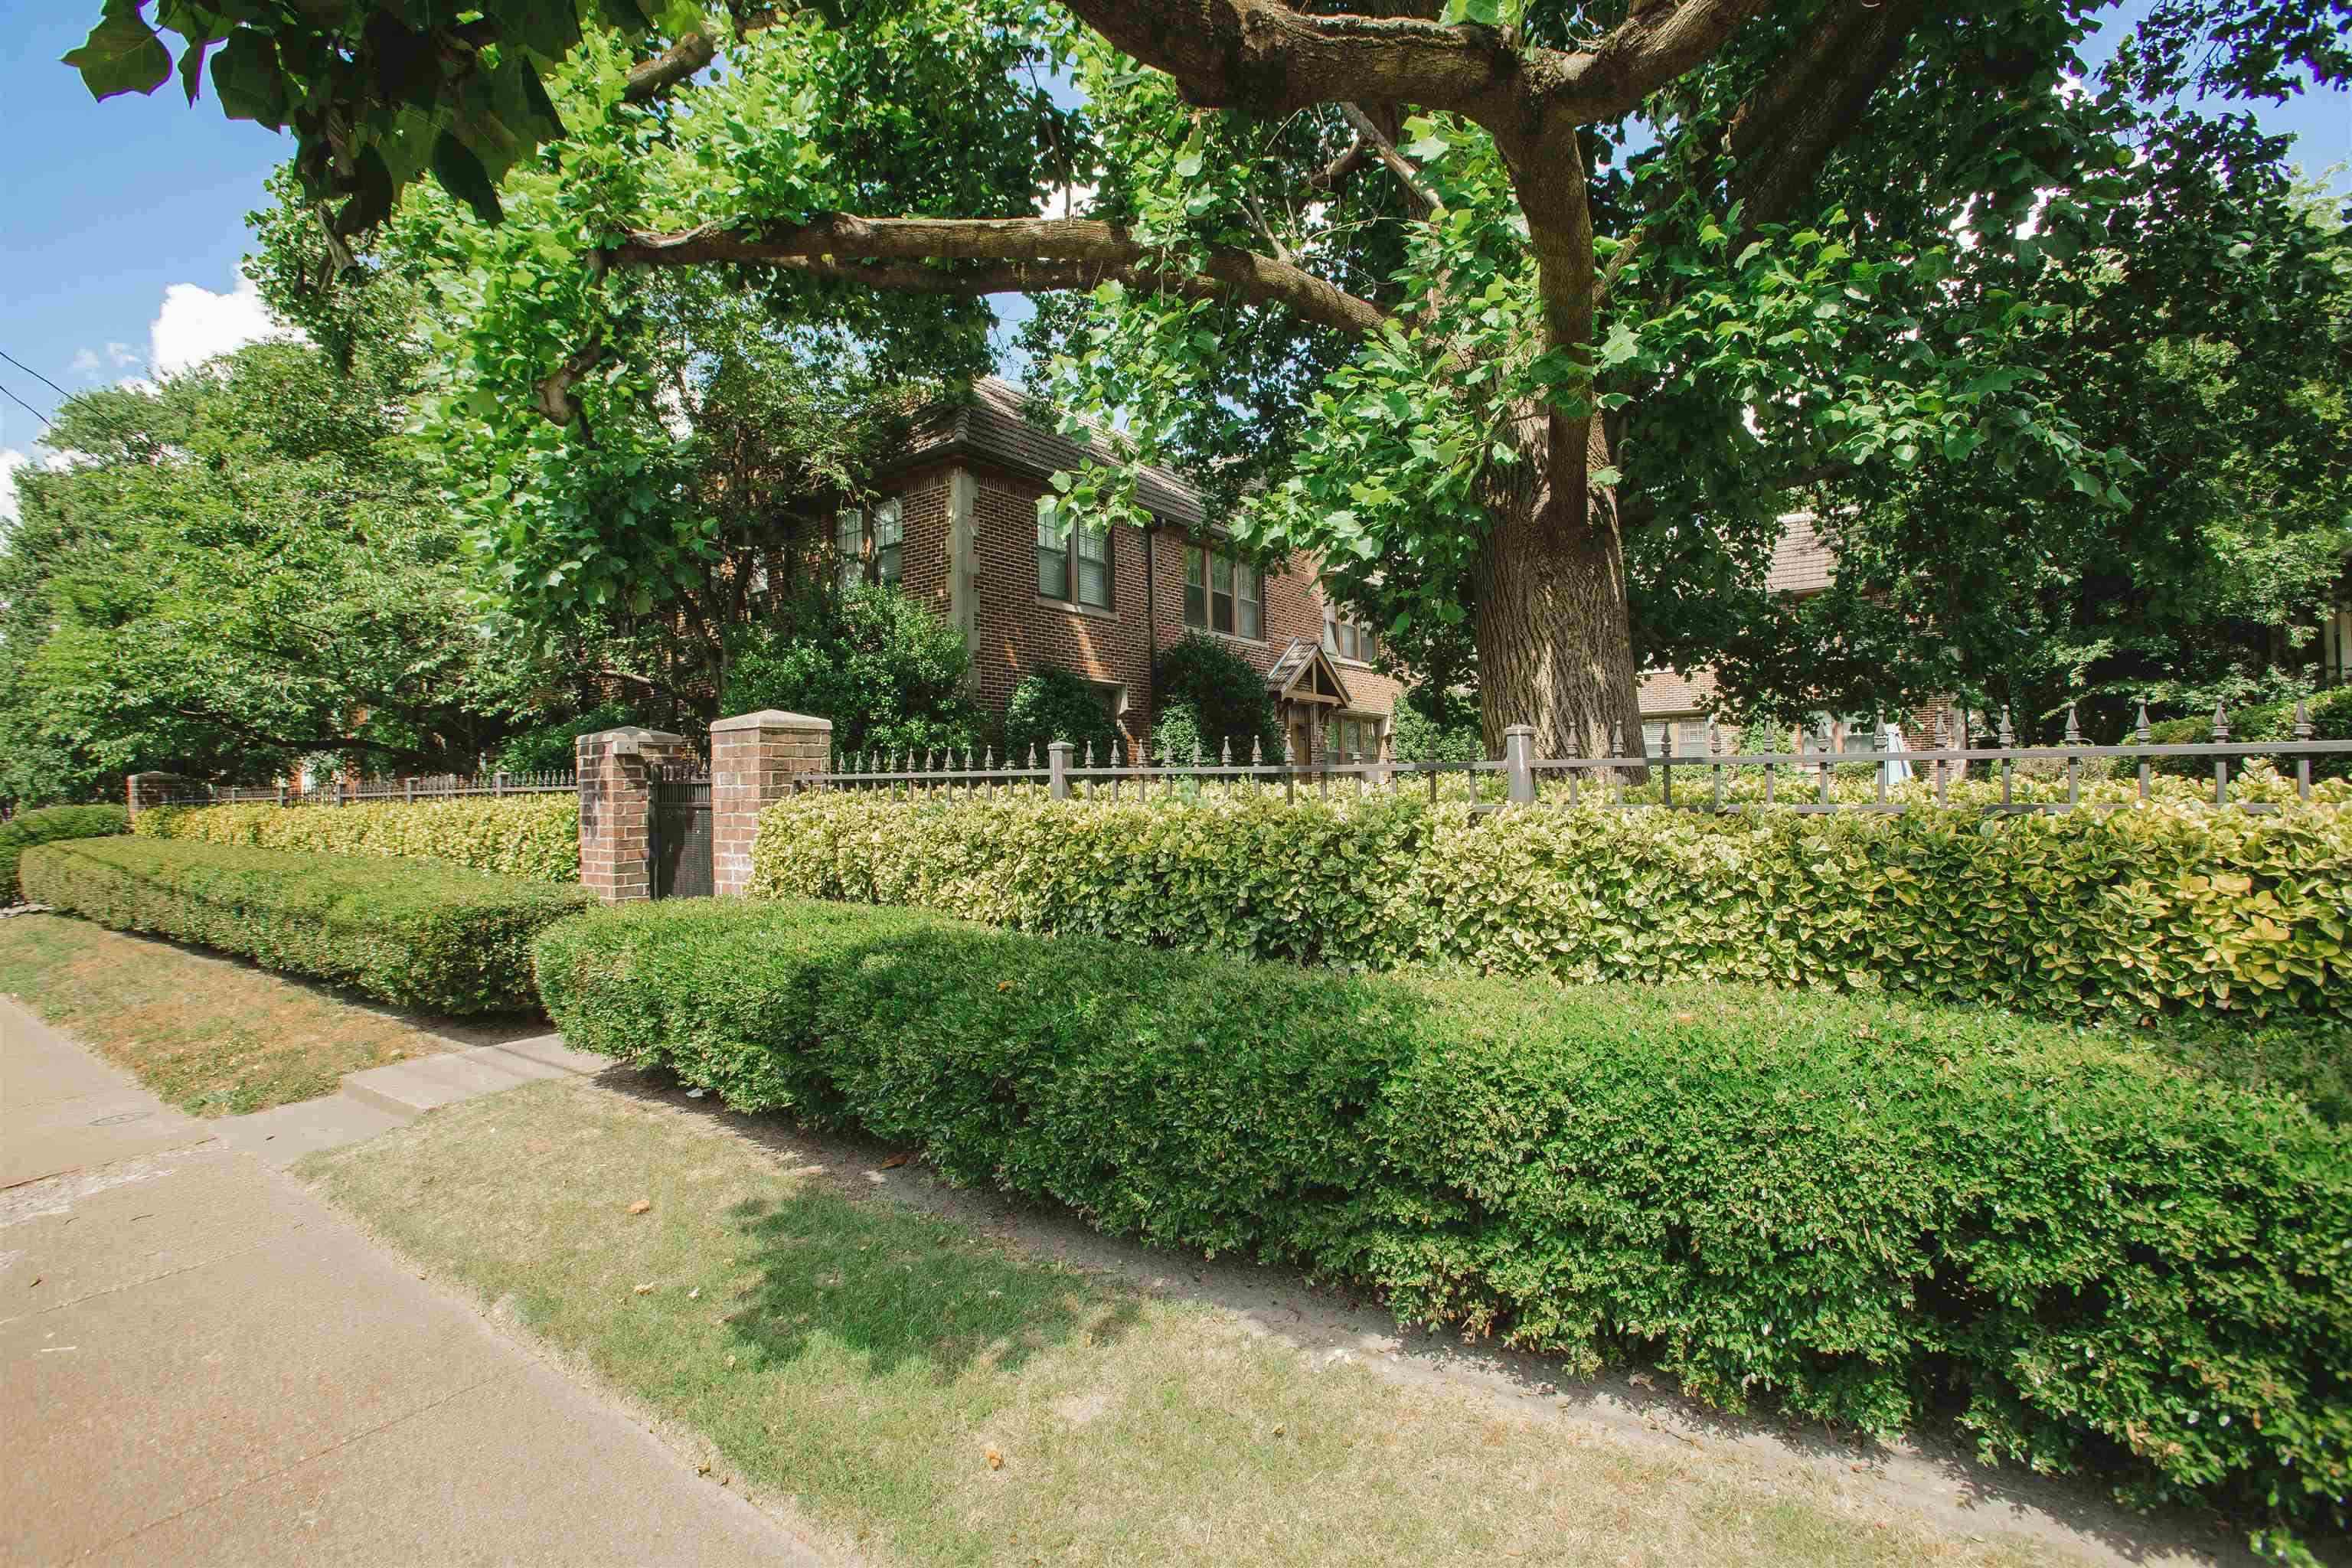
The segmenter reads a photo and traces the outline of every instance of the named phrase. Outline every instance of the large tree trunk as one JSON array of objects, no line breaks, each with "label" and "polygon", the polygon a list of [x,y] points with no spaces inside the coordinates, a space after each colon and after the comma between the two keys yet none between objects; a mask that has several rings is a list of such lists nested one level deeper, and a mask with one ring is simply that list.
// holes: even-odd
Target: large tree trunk
[{"label": "large tree trunk", "polygon": [[1639,748],[1642,731],[1620,537],[1604,506],[1587,516],[1582,495],[1560,496],[1548,485],[1532,503],[1502,508],[1475,570],[1476,605],[1475,626],[1483,729],[1489,755],[1500,756],[1504,728],[1523,722],[1535,729],[1534,752],[1538,757],[1596,756]]}]

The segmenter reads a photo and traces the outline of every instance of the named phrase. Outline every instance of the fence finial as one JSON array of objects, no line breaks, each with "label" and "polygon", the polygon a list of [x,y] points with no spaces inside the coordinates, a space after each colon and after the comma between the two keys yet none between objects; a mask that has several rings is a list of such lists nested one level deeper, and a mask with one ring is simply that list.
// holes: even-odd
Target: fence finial
[{"label": "fence finial", "polygon": [[2221,702],[2217,700],[2212,725],[2212,742],[2217,743],[2227,742],[2231,737],[2225,708]]},{"label": "fence finial", "polygon": [[2314,732],[2314,727],[2308,718],[2306,703],[2303,697],[2298,697],[2295,705],[2293,735],[2297,742],[2310,741]]},{"label": "fence finial", "polygon": [[1254,734],[1252,741],[1249,766],[1255,768],[1262,765],[1262,738]]},{"label": "fence finial", "polygon": [[1286,731],[1283,744],[1283,765],[1286,768],[1296,768],[1297,763],[1294,742],[1290,732]]},{"label": "fence finial", "polygon": [[1711,716],[1706,723],[1706,742],[1710,755],[1719,755],[1723,752],[1720,727],[1717,720]]},{"label": "fence finial", "polygon": [[1027,769],[1034,771],[1038,767],[1035,743],[1034,740],[1027,752]]},{"label": "fence finial", "polygon": [[2137,742],[2143,745],[2149,743],[2152,734],[2145,703],[2138,706],[2135,732],[2135,738]]},{"label": "fence finial", "polygon": [[1192,750],[1192,765],[1195,770],[1203,767],[1203,759],[1199,738],[1196,732],[1193,741]]},{"label": "fence finial", "polygon": [[[1624,755],[1622,721],[1612,720],[1611,725],[1608,755],[1613,757]],[[1644,746],[1644,752],[1646,757],[1646,741]]]},{"label": "fence finial", "polygon": [[1116,736],[1111,743],[1109,766],[1114,770],[1120,770],[1126,766],[1123,739]]},{"label": "fence finial", "polygon": [[2082,736],[2077,721],[2076,704],[2071,700],[2067,706],[2064,733],[2064,743],[2069,746],[2081,745]]},{"label": "fence finial", "polygon": [[2002,711],[1997,735],[1999,745],[2004,749],[2012,748],[2015,739],[2008,710],[2004,708]]},{"label": "fence finial", "polygon": [[1232,764],[1232,752],[1229,735],[1221,741],[1221,766],[1229,768]]},{"label": "fence finial", "polygon": [[1091,771],[1095,766],[1092,741],[1090,737],[1085,742],[1083,754],[1084,758],[1083,767]]}]

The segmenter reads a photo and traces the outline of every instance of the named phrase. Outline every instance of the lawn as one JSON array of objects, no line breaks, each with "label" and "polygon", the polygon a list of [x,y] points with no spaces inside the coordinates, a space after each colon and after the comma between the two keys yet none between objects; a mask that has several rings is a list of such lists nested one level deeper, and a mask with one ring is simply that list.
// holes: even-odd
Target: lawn
[{"label": "lawn", "polygon": [[131,1073],[165,1100],[199,1117],[240,1114],[336,1092],[341,1074],[482,1041],[437,1033],[432,1023],[356,1002],[339,993],[157,940],[118,933],[68,917],[31,913],[0,920],[0,989]]},{"label": "lawn", "polygon": [[1224,1310],[1081,1272],[857,1188],[858,1173],[786,1159],[709,1117],[588,1086],[543,1084],[445,1109],[366,1145],[311,1157],[299,1173],[419,1265],[455,1280],[705,1447],[718,1480],[793,1503],[834,1543],[873,1563],[1506,1563],[1999,1564],[2063,1561],[2045,1542],[1962,1539],[1932,1521],[1840,1500],[1831,1481],[1759,1473],[1726,1454],[1664,1455],[1462,1389],[1408,1384],[1258,1334]]}]

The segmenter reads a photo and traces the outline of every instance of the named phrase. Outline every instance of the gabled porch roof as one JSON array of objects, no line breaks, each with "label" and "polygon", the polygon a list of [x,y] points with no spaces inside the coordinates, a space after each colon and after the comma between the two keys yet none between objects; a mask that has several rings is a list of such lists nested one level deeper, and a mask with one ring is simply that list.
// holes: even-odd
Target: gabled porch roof
[{"label": "gabled porch roof", "polygon": [[1295,637],[1265,674],[1266,684],[1277,700],[1294,700],[1347,708],[1351,700],[1335,665],[1317,641]]}]

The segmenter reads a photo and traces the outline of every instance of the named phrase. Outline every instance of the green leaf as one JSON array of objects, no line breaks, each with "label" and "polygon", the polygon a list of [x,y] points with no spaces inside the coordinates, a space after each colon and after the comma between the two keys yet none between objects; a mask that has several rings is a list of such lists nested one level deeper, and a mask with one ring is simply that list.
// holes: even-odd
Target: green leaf
[{"label": "green leaf", "polygon": [[139,0],[107,0],[102,18],[79,47],[63,57],[63,62],[78,70],[95,99],[101,100],[125,92],[151,93],[171,77],[173,63],[168,49],[142,16]]},{"label": "green leaf", "polygon": [[1589,471],[1588,481],[1591,486],[1604,489],[1612,489],[1623,483],[1622,471],[1613,466],[1605,466]]},{"label": "green leaf", "polygon": [[446,130],[436,138],[432,157],[432,170],[437,181],[451,195],[467,205],[482,222],[494,226],[503,220],[496,188],[480,159],[463,142]]},{"label": "green leaf", "polygon": [[290,100],[273,39],[247,28],[235,32],[212,61],[214,89],[229,119],[252,121],[274,129],[283,129]]}]

